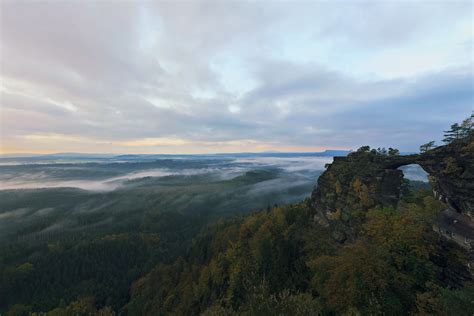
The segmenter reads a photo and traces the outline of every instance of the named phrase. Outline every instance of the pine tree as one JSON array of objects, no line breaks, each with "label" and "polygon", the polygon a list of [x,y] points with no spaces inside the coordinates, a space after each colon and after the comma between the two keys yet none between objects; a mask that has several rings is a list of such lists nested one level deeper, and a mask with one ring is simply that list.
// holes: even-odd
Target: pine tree
[{"label": "pine tree", "polygon": [[399,150],[394,148],[389,148],[388,151],[388,155],[391,156],[396,156],[400,154]]},{"label": "pine tree", "polygon": [[461,138],[465,138],[466,137],[471,136],[474,130],[474,114],[471,115],[471,116],[463,121],[460,126],[460,130]]},{"label": "pine tree", "polygon": [[444,136],[443,143],[444,141],[447,145],[448,144],[459,138],[460,132],[460,127],[458,123],[456,123],[451,125],[451,129],[447,131],[444,131]]},{"label": "pine tree", "polygon": [[424,153],[435,147],[435,141],[431,141],[427,143],[420,146],[420,153]]},{"label": "pine tree", "polygon": [[377,153],[381,155],[387,155],[387,151],[385,147],[381,148],[380,146],[378,149],[377,147]]},{"label": "pine tree", "polygon": [[447,144],[448,144],[456,140],[457,140],[468,137],[473,137],[474,133],[474,112],[470,117],[466,119],[460,124],[456,123],[451,125],[451,126],[450,130],[446,131],[444,131],[444,137],[443,142]]}]

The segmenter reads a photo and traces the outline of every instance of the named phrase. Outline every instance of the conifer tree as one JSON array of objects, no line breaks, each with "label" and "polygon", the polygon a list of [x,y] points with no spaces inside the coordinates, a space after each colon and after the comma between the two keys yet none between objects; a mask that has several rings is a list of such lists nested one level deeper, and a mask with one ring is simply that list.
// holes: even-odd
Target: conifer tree
[{"label": "conifer tree", "polygon": [[388,155],[391,156],[396,156],[400,154],[399,150],[394,148],[391,148],[391,146],[388,150]]},{"label": "conifer tree", "polygon": [[456,123],[451,125],[451,129],[447,131],[444,131],[444,136],[443,143],[444,141],[447,145],[448,144],[460,138],[460,127],[458,123]]},{"label": "conifer tree", "polygon": [[420,153],[424,153],[435,147],[435,141],[431,141],[427,143],[420,146]]},{"label": "conifer tree", "polygon": [[474,114],[471,114],[471,116],[463,121],[460,126],[460,130],[461,136],[462,138],[466,137],[471,136],[474,131]]}]

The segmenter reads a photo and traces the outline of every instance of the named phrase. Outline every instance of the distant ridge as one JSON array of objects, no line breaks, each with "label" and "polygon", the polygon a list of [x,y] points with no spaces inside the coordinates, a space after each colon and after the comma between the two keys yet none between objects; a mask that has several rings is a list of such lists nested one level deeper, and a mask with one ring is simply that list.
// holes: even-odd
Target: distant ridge
[{"label": "distant ridge", "polygon": [[344,150],[326,150],[322,152],[262,152],[254,153],[250,152],[234,153],[226,153],[204,154],[143,154],[145,155],[137,154],[133,154],[119,155],[112,157],[115,159],[144,159],[142,158],[151,159],[189,157],[200,157],[204,158],[221,157],[235,158],[236,157],[240,158],[263,157],[271,157],[275,158],[282,157],[280,158],[289,157],[324,157],[341,156],[345,156],[350,153],[350,151]]},{"label": "distant ridge", "polygon": [[231,158],[236,157],[240,158],[263,157],[271,157],[275,158],[282,157],[322,157],[345,156],[352,151],[347,150],[327,150],[320,152],[275,152],[273,151],[252,153],[254,152],[228,153],[198,154],[117,154],[77,153],[68,152],[66,153],[40,154],[8,154],[0,155],[0,160],[20,159],[46,160],[51,159],[116,159],[123,160],[152,159],[175,158],[182,158],[186,157],[193,158],[199,158],[226,157]]}]

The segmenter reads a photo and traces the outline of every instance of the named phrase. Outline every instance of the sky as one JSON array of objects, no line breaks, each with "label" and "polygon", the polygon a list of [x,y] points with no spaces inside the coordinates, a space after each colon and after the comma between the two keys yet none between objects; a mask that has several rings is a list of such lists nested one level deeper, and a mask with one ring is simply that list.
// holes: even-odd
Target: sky
[{"label": "sky", "polygon": [[15,1],[1,0],[0,6],[0,154],[68,152],[99,153],[198,153],[282,151],[319,151],[327,149],[355,149],[363,145],[399,148],[403,151],[413,151],[430,140],[441,141],[443,130],[469,116],[474,109],[474,2],[467,1],[132,1]]}]

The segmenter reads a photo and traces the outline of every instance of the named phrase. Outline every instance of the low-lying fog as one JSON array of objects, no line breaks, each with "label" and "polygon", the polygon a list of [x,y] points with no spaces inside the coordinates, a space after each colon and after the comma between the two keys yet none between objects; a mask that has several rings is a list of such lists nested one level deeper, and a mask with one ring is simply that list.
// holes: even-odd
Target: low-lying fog
[{"label": "low-lying fog", "polygon": [[121,187],[131,180],[149,177],[184,176],[203,174],[208,174],[216,178],[225,179],[231,179],[251,170],[273,168],[280,169],[287,172],[301,173],[302,176],[307,175],[304,171],[317,171],[324,170],[325,164],[332,162],[332,157],[293,157],[289,158],[263,157],[252,157],[254,158],[214,159],[167,159],[151,161],[116,162],[68,162],[63,159],[59,162],[49,161],[46,165],[44,162],[38,163],[33,162],[18,164],[9,163],[0,166],[0,190],[15,189],[28,189],[70,187],[96,191],[110,191]]},{"label": "low-lying fog", "polygon": [[[99,161],[85,159],[81,160],[63,158],[59,159],[39,160],[23,158],[20,162],[16,161],[0,162],[0,190],[17,189],[29,189],[69,187],[95,191],[110,191],[121,187],[131,180],[149,177],[184,176],[203,174],[208,174],[216,178],[229,179],[236,177],[250,170],[271,168],[275,168],[302,176],[311,176],[314,171],[323,171],[325,165],[332,162],[332,157],[305,156],[285,157],[230,157],[223,158],[206,156],[206,158],[194,158],[178,157],[171,159],[148,159],[120,160],[103,158]],[[427,182],[427,173],[418,165],[409,165],[400,168],[404,172],[406,179]],[[313,181],[316,179],[307,179]]]},{"label": "low-lying fog", "polygon": [[[40,161],[23,159],[20,164],[9,162],[0,166],[0,242],[14,238],[35,238],[50,233],[61,234],[108,229],[113,230],[122,227],[141,227],[150,223],[148,216],[168,213],[198,216],[197,218],[218,218],[224,214],[238,214],[275,205],[299,202],[310,196],[318,177],[325,170],[325,165],[332,162],[333,157],[323,156],[262,157],[247,155],[233,157],[179,157],[156,159],[142,159],[135,157],[120,160],[103,158],[99,161],[81,160]],[[417,164],[401,168],[409,179],[426,181],[426,174]]]}]

